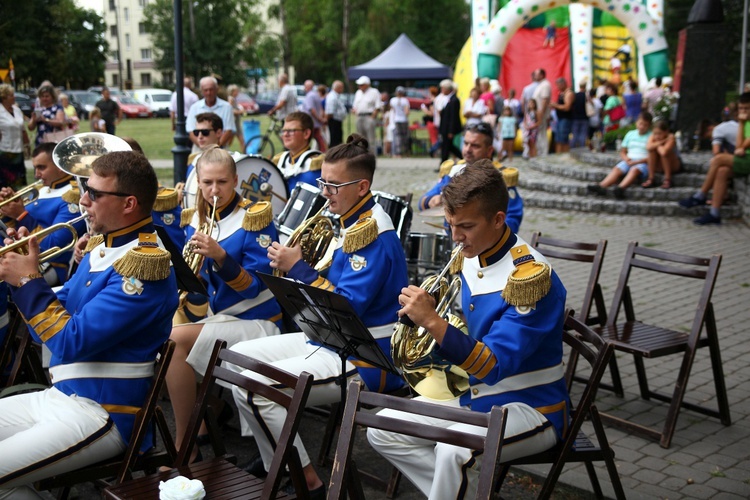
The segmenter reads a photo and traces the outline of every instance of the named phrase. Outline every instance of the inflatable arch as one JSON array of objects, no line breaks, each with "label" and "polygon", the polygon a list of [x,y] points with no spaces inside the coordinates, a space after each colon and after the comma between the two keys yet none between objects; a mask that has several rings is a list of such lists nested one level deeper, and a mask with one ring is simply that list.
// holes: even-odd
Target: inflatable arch
[{"label": "inflatable arch", "polygon": [[[609,13],[619,20],[630,32],[642,57],[643,67],[648,79],[669,76],[667,45],[661,23],[649,15],[646,8],[640,0],[512,0],[499,10],[490,23],[479,21],[475,25],[478,29],[475,33],[476,74],[481,77],[496,78],[500,71],[502,56],[510,39],[517,30],[534,17],[556,7],[564,6],[587,5]],[[478,14],[476,4],[474,14]],[[485,10],[484,19],[488,19]]]}]

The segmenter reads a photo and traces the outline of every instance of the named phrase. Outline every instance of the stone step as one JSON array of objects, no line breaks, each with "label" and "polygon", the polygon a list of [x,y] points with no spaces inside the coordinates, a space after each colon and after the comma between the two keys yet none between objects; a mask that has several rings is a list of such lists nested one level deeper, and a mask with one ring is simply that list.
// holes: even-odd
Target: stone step
[{"label": "stone step", "polygon": [[[618,152],[608,151],[603,153],[597,152],[593,152],[585,148],[571,149],[570,156],[579,161],[591,165],[611,168],[621,159]],[[683,172],[688,173],[705,174],[708,170],[710,161],[712,156],[710,152],[701,151],[699,152],[683,152],[681,156],[683,163]]]}]

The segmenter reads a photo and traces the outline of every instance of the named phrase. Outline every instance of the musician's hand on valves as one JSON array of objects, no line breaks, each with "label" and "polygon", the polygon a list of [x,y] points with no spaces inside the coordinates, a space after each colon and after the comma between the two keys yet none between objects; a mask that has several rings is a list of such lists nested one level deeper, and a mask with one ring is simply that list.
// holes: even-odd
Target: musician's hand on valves
[{"label": "musician's hand on valves", "polygon": [[220,269],[223,266],[227,253],[218,243],[218,242],[206,234],[200,233],[195,233],[191,238],[191,243],[193,246],[193,251],[198,254],[214,260],[216,264]]},{"label": "musician's hand on valves", "polygon": [[282,245],[277,242],[273,242],[271,246],[269,246],[267,255],[271,261],[270,266],[283,272],[288,272],[298,261],[302,259],[302,251],[299,245],[290,248]]},{"label": "musician's hand on valves", "polygon": [[[29,254],[23,255],[14,251],[10,251],[6,252],[0,256],[0,279],[7,282],[13,286],[17,285],[22,277],[31,275],[39,272],[39,244],[36,237],[31,237],[29,241],[27,248]],[[12,229],[7,230],[10,237],[4,240],[6,245],[13,243],[16,240],[24,237],[29,233],[23,228],[17,232]]]},{"label": "musician's hand on valves", "polygon": [[398,312],[399,317],[406,315],[417,325],[423,327],[440,343],[444,335],[448,325],[446,321],[436,312],[436,306],[435,299],[425,290],[415,285],[411,285],[402,289],[399,298],[399,304],[401,308]]},{"label": "musician's hand on valves", "polygon": [[90,235],[87,233],[79,238],[74,248],[74,259],[76,263],[80,263],[84,255],[84,252],[86,248],[87,244],[90,239]]}]

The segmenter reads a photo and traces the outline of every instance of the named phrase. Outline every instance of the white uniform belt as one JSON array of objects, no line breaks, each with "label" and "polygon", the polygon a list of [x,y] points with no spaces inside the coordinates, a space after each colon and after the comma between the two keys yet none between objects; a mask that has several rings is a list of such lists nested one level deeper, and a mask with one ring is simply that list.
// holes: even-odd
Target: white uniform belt
[{"label": "white uniform belt", "polygon": [[394,326],[395,325],[391,323],[386,325],[372,327],[368,327],[368,329],[371,334],[375,339],[388,338],[392,335]]},{"label": "white uniform belt", "polygon": [[271,299],[273,298],[273,293],[267,289],[260,292],[255,298],[243,300],[215,314],[222,314],[232,316],[236,316]]},{"label": "white uniform belt", "polygon": [[0,317],[0,328],[6,327],[9,323],[9,314],[7,311],[1,316]]},{"label": "white uniform belt", "polygon": [[561,362],[560,364],[547,368],[508,377],[493,385],[489,385],[481,383],[471,387],[471,395],[473,399],[510,392],[522,390],[555,382],[561,379],[564,375],[564,366]]},{"label": "white uniform belt", "polygon": [[106,362],[81,362],[54,366],[49,369],[51,381],[55,383],[70,379],[95,378],[134,379],[149,377],[153,376],[154,372],[154,362],[130,363]]}]

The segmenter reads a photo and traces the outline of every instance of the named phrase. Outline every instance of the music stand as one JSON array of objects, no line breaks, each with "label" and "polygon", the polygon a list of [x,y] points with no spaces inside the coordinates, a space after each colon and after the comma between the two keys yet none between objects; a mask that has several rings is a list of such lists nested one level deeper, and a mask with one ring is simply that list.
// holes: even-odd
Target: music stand
[{"label": "music stand", "polygon": [[155,229],[165,248],[170,254],[179,290],[196,293],[206,296],[209,295],[203,283],[193,272],[183,257],[180,250],[172,240],[164,227],[154,224]]},{"label": "music stand", "polygon": [[346,298],[339,294],[307,285],[303,283],[258,272],[258,275],[268,287],[286,313],[292,316],[294,321],[310,339],[336,352],[341,360],[341,373],[335,382],[341,386],[341,403],[346,403],[346,362],[348,357],[352,356],[376,367],[395,374],[399,374],[397,369],[385,354],[355,312]]}]

